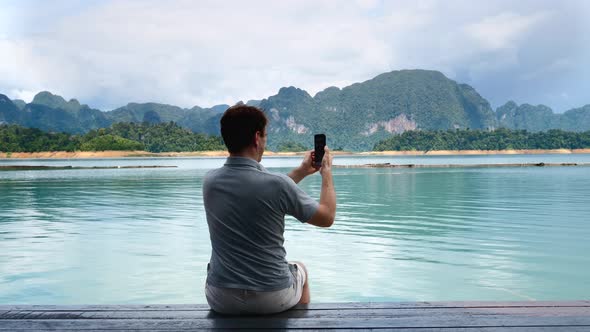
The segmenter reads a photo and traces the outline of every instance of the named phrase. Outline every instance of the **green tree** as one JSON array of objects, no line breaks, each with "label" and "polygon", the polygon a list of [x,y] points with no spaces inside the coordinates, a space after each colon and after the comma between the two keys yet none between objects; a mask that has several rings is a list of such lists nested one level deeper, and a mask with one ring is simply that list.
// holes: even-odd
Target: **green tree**
[{"label": "green tree", "polygon": [[577,133],[558,130],[550,130],[546,132],[536,132],[532,133],[525,130],[511,130],[503,127],[493,131],[464,129],[466,130],[428,131],[408,131],[398,135],[394,135],[375,144],[374,151],[392,150],[397,151],[404,151],[417,150],[421,151],[440,150],[495,150],[518,149],[581,149],[590,147],[590,132]]},{"label": "green tree", "polygon": [[285,142],[281,142],[277,147],[277,151],[282,152],[299,152],[306,151],[307,149],[303,144],[296,142],[291,141],[287,141]]},{"label": "green tree", "polygon": [[144,146],[142,143],[127,139],[117,136],[109,134],[96,137],[82,144],[80,149],[83,151],[92,151],[121,150],[144,150]]}]

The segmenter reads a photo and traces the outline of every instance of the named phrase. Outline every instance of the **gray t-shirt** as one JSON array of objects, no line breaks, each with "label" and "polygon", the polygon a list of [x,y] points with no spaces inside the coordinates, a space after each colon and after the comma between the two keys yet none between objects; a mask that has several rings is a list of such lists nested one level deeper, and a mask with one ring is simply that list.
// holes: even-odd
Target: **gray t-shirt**
[{"label": "gray t-shirt", "polygon": [[259,291],[271,291],[283,289],[291,286],[293,281],[287,261],[283,235],[285,226],[284,217],[287,213],[302,222],[307,222],[317,210],[319,204],[295,184],[293,180],[286,175],[268,172],[265,168],[253,159],[240,157],[229,157],[223,167],[208,172],[203,181],[203,198],[212,247],[212,254],[208,270],[207,283],[215,287],[244,289]]}]

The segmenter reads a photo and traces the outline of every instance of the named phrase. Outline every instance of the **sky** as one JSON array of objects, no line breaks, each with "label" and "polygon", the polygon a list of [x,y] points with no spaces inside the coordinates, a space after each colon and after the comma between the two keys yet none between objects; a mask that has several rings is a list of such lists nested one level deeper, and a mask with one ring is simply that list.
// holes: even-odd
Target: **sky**
[{"label": "sky", "polygon": [[370,79],[381,73],[404,69],[427,69],[440,71],[453,80],[471,85],[496,108],[511,100],[518,103],[545,104],[558,113],[590,103],[590,1],[521,0],[517,1],[354,0],[208,1],[153,1],[147,0],[61,1],[0,0],[0,93],[29,102],[37,92],[46,90],[69,99],[74,98],[94,108],[109,110],[134,102],[158,102],[189,108],[196,105],[204,107],[270,97],[283,86],[294,86],[305,90],[312,95],[330,86],[343,87]]}]

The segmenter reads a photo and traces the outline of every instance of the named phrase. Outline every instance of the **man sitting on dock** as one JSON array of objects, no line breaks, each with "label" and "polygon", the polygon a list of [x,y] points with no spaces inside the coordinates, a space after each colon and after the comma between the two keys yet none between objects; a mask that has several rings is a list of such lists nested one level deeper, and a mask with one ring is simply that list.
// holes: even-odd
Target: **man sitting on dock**
[{"label": "man sitting on dock", "polygon": [[[209,172],[203,180],[203,198],[212,247],[205,292],[208,303],[214,311],[226,314],[268,314],[284,311],[299,303],[305,304],[310,302],[307,268],[300,262],[287,262],[284,244],[285,215],[291,215],[300,221],[321,227],[330,227],[335,219],[336,199],[331,170],[332,157],[327,146],[320,168],[313,166],[314,152],[306,152],[301,165],[286,175],[269,172],[260,164],[267,140],[267,119],[264,113],[258,108],[241,104],[228,108],[221,119],[221,134],[230,154],[224,166]],[[302,179],[318,171],[323,177],[319,204],[296,185]]]}]

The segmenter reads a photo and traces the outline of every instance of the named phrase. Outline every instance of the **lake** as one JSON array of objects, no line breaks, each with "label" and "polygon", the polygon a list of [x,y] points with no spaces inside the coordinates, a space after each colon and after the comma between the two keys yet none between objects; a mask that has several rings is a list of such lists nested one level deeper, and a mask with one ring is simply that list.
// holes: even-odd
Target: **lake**
[{"label": "lake", "polygon": [[[335,168],[334,175],[338,206],[335,224],[330,229],[321,229],[287,218],[285,236],[288,259],[303,261],[308,267],[313,302],[379,301],[534,300],[590,299],[590,166],[572,167],[427,168],[397,169]],[[140,158],[133,159],[37,160],[0,160],[0,165],[102,166],[151,165],[175,165],[179,168],[19,171],[0,171],[0,304],[95,304],[206,303],[204,296],[205,270],[211,251],[201,192],[202,178],[207,171],[222,165],[226,158]],[[590,162],[590,154],[574,155],[431,156],[387,157],[336,157],[333,164],[350,165],[369,163],[426,164],[531,163]],[[285,173],[300,163],[300,157],[268,157],[261,163],[272,171]],[[321,179],[317,173],[301,182],[299,186],[318,199]]]}]

